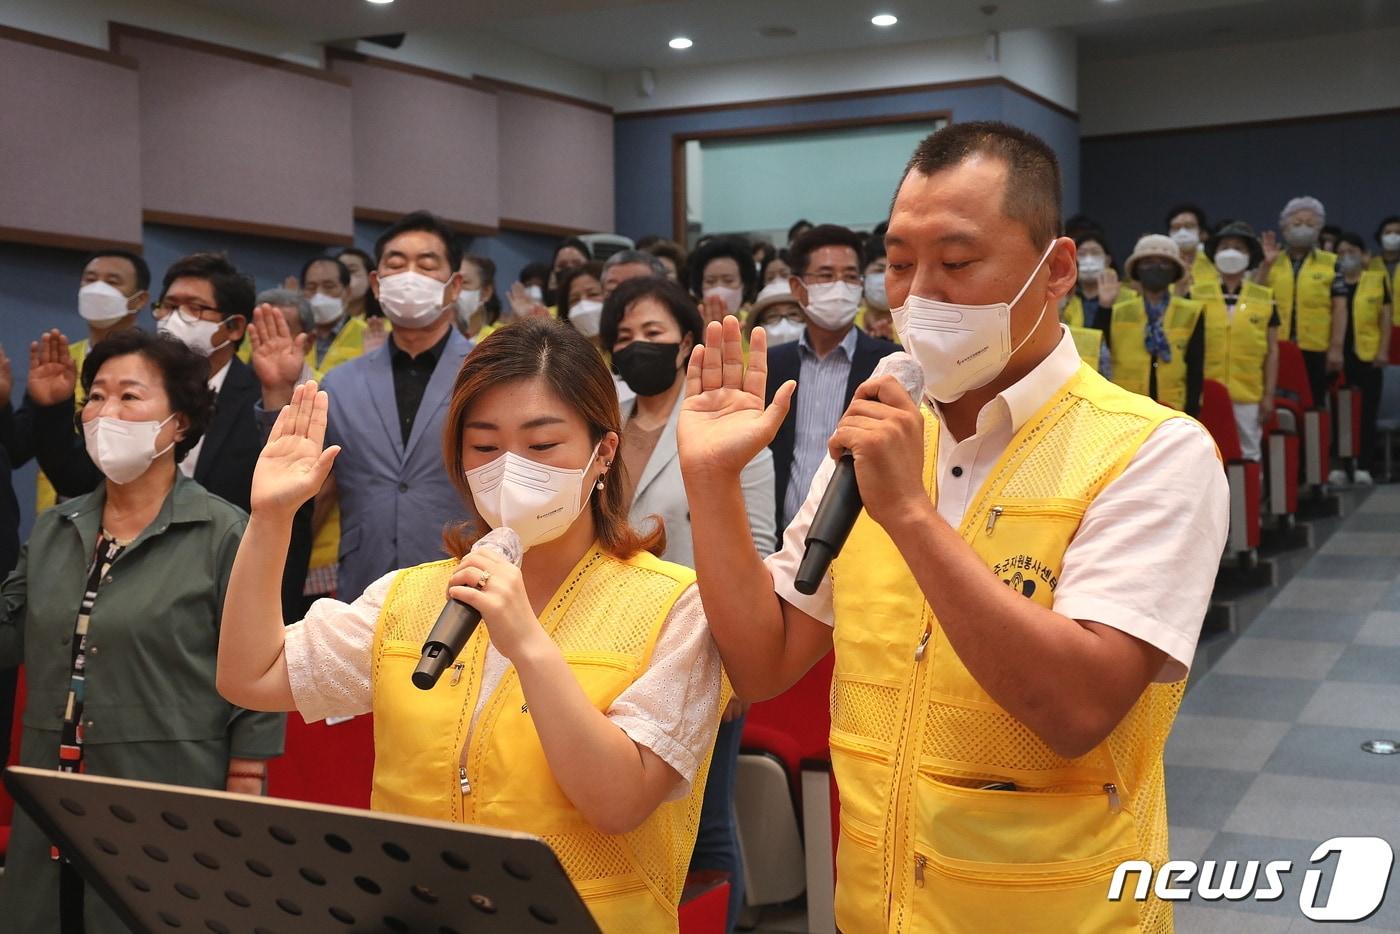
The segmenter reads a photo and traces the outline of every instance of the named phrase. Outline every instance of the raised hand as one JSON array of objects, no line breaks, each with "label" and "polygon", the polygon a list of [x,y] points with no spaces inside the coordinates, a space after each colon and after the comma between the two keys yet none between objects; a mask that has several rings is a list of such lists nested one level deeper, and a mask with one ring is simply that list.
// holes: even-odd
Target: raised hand
[{"label": "raised hand", "polygon": [[536,301],[527,293],[523,284],[518,281],[512,284],[507,296],[511,309],[513,319],[517,320],[529,317],[548,316],[549,312],[545,306]]},{"label": "raised hand", "polygon": [[72,399],[75,393],[78,375],[76,365],[70,353],[68,340],[59,330],[55,329],[41,335],[40,339],[30,345],[27,393],[38,405],[53,405]]},{"label": "raised hand", "polygon": [[766,335],[762,327],[755,327],[751,335],[748,365],[744,364],[739,322],[733,315],[707,325],[705,345],[694,348],[687,368],[686,393],[678,426],[678,442],[683,474],[690,478],[708,475],[733,479],[774,438],[789,409],[796,383],[791,380],[778,389],[772,403],[765,408],[764,397],[767,377]]},{"label": "raised hand", "polygon": [[315,381],[308,381],[295,389],[289,404],[283,407],[255,467],[251,495],[252,513],[279,516],[289,521],[298,508],[321,489],[340,450],[338,446],[324,448],[328,409],[328,395],[318,390]]},{"label": "raised hand", "polygon": [[729,313],[727,304],[722,296],[716,295],[710,295],[705,297],[701,303],[700,310],[702,318],[707,325],[711,322],[722,322]]},{"label": "raised hand", "polygon": [[[1120,293],[1121,284],[1117,272],[1110,267],[1106,267],[1098,276],[1098,299],[1101,306],[1111,307]],[[1091,322],[1085,321],[1086,326],[1092,326]]]},{"label": "raised hand", "polygon": [[270,409],[286,403],[303,371],[308,337],[305,333],[293,337],[283,313],[273,306],[264,303],[254,310],[253,319],[248,331],[252,349],[251,365],[264,389],[264,407]]},{"label": "raised hand", "polygon": [[9,404],[13,386],[13,375],[11,363],[2,346],[0,344],[0,407]]}]

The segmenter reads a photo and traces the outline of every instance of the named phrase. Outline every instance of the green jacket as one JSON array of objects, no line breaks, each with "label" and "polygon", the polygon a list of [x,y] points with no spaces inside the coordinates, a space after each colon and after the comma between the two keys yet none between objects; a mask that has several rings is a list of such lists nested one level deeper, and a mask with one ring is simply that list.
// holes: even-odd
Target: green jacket
[{"label": "green jacket", "polygon": [[[282,754],[284,715],[246,711],[223,700],[214,688],[220,617],[232,564],[247,520],[244,513],[177,471],[176,483],[153,522],[122,552],[104,581],[91,615],[87,649],[84,718],[84,770],[91,774],[219,789],[224,787],[229,758],[269,758]],[[105,502],[105,484],[92,493],[52,507],[39,516],[14,572],[0,586],[0,668],[25,665],[27,692],[21,758],[24,765],[55,769],[70,670],[73,633]],[[0,916],[18,923],[17,931],[57,932],[57,874],[39,831],[18,810],[5,872],[0,879]],[[124,930],[91,892],[88,901],[88,931]]]}]

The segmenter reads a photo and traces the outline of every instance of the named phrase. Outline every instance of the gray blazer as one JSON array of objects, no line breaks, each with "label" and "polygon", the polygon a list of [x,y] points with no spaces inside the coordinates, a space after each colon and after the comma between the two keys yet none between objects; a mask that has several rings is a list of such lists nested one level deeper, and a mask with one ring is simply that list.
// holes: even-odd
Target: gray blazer
[{"label": "gray blazer", "polygon": [[[683,482],[677,444],[677,428],[684,397],[682,392],[677,399],[667,423],[636,485],[628,520],[638,528],[650,528],[649,517],[657,516],[664,520],[667,538],[663,559],[689,567],[695,567],[691,533],[690,508]],[[766,556],[776,550],[776,539],[774,495],[775,483],[772,452],[766,447],[741,471],[741,484],[754,544],[761,555]],[[631,417],[631,409],[624,415]]]},{"label": "gray blazer", "polygon": [[442,535],[445,526],[472,518],[471,506],[463,502],[444,469],[442,447],[444,422],[455,377],[473,344],[453,328],[427,387],[406,446],[403,442],[397,414],[389,343],[329,371],[323,384],[330,401],[326,442],[342,446],[334,468],[342,518],[337,595],[346,602],[356,599],[374,581],[390,571],[444,558]]}]

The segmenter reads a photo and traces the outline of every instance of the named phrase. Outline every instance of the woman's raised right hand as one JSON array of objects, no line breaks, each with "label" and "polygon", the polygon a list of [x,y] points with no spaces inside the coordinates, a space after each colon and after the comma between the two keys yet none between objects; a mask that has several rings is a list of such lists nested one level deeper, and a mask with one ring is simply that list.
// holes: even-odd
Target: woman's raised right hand
[{"label": "woman's raised right hand", "polygon": [[321,489],[340,450],[339,446],[324,448],[328,411],[328,395],[309,380],[294,390],[291,402],[282,409],[256,465],[252,483],[251,506],[254,514],[278,516],[288,519]]}]

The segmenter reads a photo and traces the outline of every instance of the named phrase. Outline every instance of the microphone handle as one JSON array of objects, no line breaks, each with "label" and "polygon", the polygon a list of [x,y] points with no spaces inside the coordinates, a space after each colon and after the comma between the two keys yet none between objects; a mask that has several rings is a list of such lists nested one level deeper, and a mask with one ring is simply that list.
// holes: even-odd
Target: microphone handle
[{"label": "microphone handle", "polygon": [[437,619],[424,644],[420,661],[412,676],[413,684],[421,690],[429,690],[435,685],[445,670],[455,662],[482,619],[478,610],[454,599],[449,599]]},{"label": "microphone handle", "polygon": [[820,583],[826,575],[834,559],[844,545],[863,506],[857,482],[853,455],[846,451],[837,463],[831,479],[815,514],[805,542],[805,550],[793,583],[798,592],[807,595],[815,593]]}]

